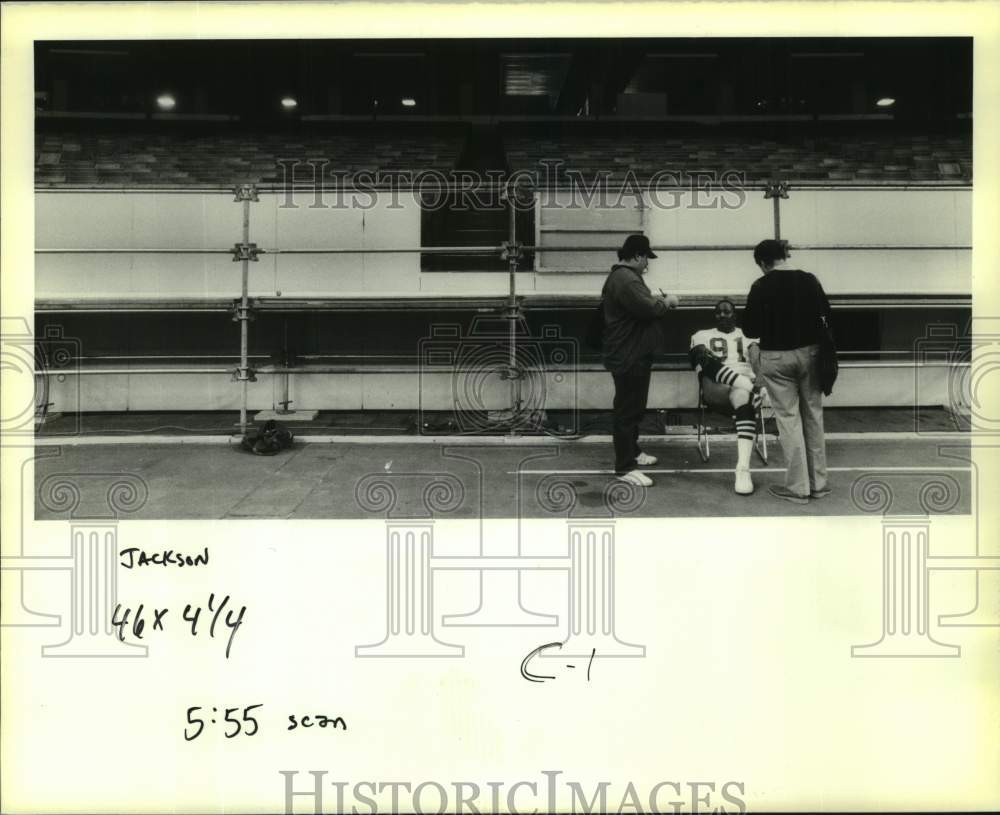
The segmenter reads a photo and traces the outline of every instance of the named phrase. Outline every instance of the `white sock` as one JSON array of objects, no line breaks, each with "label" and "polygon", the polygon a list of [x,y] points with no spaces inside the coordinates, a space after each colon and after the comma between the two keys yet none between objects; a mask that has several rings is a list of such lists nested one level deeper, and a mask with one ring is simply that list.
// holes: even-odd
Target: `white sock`
[{"label": "white sock", "polygon": [[741,470],[745,470],[749,469],[750,459],[753,446],[753,442],[752,438],[746,438],[740,437],[737,439],[738,455],[736,469]]}]

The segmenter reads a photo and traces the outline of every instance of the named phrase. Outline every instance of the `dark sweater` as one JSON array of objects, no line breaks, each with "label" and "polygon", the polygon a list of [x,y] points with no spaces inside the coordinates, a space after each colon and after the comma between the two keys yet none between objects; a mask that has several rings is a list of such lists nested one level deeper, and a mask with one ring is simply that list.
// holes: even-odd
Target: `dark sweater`
[{"label": "dark sweater", "polygon": [[651,364],[653,354],[662,348],[663,340],[659,319],[669,311],[663,300],[652,295],[639,272],[625,262],[614,265],[605,282],[602,292],[604,305],[605,327],[603,339],[603,361],[606,368],[613,373],[621,373],[637,366]]},{"label": "dark sweater", "polygon": [[813,274],[791,269],[774,269],[755,281],[750,290],[742,317],[742,328],[746,336],[759,337],[761,350],[789,350],[818,343],[821,317],[829,318],[831,309],[822,285]]}]

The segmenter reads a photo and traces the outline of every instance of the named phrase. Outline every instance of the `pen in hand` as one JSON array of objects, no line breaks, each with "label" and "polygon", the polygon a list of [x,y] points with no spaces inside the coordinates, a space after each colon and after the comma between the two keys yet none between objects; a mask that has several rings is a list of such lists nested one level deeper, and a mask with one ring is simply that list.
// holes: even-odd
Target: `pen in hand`
[{"label": "pen in hand", "polygon": [[679,298],[675,295],[670,295],[663,291],[661,287],[658,290],[664,299],[666,303],[669,308],[676,308],[679,303]]}]

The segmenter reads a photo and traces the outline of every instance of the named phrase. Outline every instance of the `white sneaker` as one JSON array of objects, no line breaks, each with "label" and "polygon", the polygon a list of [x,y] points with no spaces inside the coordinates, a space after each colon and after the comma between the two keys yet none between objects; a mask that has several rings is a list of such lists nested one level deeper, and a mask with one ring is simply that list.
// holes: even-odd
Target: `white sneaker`
[{"label": "white sneaker", "polygon": [[751,495],[754,491],[754,485],[750,473],[748,469],[737,469],[735,472],[735,484],[734,488],[736,493],[742,495]]},{"label": "white sneaker", "polygon": [[649,466],[657,464],[658,460],[655,456],[650,455],[642,451],[636,458],[636,463],[641,466]]},{"label": "white sneaker", "polygon": [[636,486],[649,487],[653,485],[653,481],[643,473],[637,470],[634,470],[619,476],[618,475],[618,480]]}]

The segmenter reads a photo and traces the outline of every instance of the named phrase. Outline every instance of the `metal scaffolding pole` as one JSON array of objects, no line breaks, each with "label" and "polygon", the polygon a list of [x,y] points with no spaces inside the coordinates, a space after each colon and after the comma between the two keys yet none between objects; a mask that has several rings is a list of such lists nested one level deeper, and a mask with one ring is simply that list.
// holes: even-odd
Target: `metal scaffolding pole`
[{"label": "metal scaffolding pole", "polygon": [[784,198],[788,198],[788,184],[784,181],[776,181],[769,183],[765,191],[765,199],[772,199],[773,210],[774,236],[774,240],[781,240],[780,207],[780,199]]},{"label": "metal scaffolding pole", "polygon": [[[248,321],[246,312],[248,305],[248,290],[249,260],[246,256],[242,258],[241,291],[240,341],[241,393],[240,420],[240,434],[246,433],[248,398],[248,382],[246,376],[246,370],[248,366]],[[243,199],[243,244],[249,243],[249,232],[250,202],[248,198]]]},{"label": "metal scaffolding pole", "polygon": [[235,201],[242,202],[243,208],[242,243],[234,248],[234,260],[239,259],[242,265],[241,274],[241,296],[236,308],[235,318],[240,324],[240,366],[237,370],[236,377],[241,386],[239,433],[245,434],[247,426],[248,394],[248,382],[254,378],[249,368],[248,351],[248,324],[250,317],[250,309],[248,293],[249,283],[249,262],[257,260],[257,247],[250,243],[250,203],[258,200],[256,189],[253,185],[240,185],[235,190]]},{"label": "metal scaffolding pole", "polygon": [[509,268],[509,294],[508,309],[509,339],[509,375],[511,379],[511,424],[509,432],[511,436],[517,435],[517,419],[521,416],[522,402],[521,373],[517,361],[517,334],[519,318],[519,309],[517,301],[516,282],[519,251],[516,232],[516,208],[514,196],[508,194],[509,212],[509,239],[506,251]]}]

